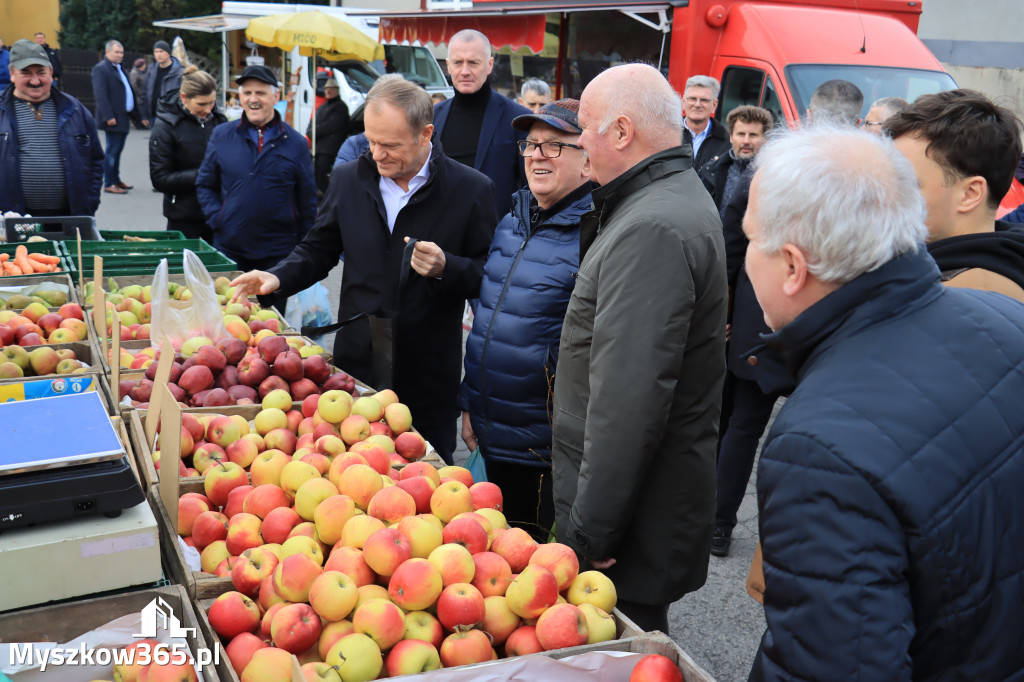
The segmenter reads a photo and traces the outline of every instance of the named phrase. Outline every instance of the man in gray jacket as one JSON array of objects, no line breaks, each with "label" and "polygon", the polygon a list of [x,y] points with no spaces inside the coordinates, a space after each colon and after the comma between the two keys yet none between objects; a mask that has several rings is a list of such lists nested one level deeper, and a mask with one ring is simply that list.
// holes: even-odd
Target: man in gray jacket
[{"label": "man in gray jacket", "polygon": [[[554,388],[553,447],[553,491],[558,539],[615,581],[621,609],[646,630],[667,630],[668,605],[705,584],[715,505],[715,456],[725,360],[726,282],[723,237],[718,211],[693,168],[688,146],[679,147],[682,123],[680,98],[656,69],[638,63],[611,68],[594,79],[583,92],[579,120],[583,131],[580,142],[592,162],[592,179],[603,186],[593,192],[595,209],[581,220],[581,263],[564,322]],[[651,93],[639,102],[635,91]]]}]

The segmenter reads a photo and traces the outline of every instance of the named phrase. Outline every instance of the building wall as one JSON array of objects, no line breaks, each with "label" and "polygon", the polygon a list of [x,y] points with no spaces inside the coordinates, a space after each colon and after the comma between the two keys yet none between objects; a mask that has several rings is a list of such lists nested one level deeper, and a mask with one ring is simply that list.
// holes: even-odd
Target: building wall
[{"label": "building wall", "polygon": [[48,45],[58,48],[59,12],[58,0],[0,0],[0,37],[8,47],[18,40],[24,38],[32,40],[35,33],[41,31],[46,34]]},{"label": "building wall", "polygon": [[924,0],[918,35],[941,62],[961,87],[976,89],[1024,114],[1024,16],[1021,0],[975,0],[969,4],[959,0]]}]

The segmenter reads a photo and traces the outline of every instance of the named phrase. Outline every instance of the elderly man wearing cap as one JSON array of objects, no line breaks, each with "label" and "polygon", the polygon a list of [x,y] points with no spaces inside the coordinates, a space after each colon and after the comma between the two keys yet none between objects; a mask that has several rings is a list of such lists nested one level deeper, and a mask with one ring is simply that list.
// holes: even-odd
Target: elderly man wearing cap
[{"label": "elderly man wearing cap", "polygon": [[519,143],[529,186],[515,193],[511,210],[499,223],[489,250],[473,326],[466,344],[465,375],[460,392],[463,439],[471,451],[479,447],[486,462],[489,480],[497,483],[505,495],[503,511],[508,521],[529,531],[540,541],[546,541],[554,518],[551,485],[550,387],[563,320],[579,266],[580,218],[592,208],[589,161],[578,143],[581,131],[578,122],[579,101],[567,98],[538,107],[537,113],[519,116],[512,121],[512,128],[528,135]]},{"label": "elderly man wearing cap", "polygon": [[[318,193],[322,196],[327,188],[330,172],[342,144],[348,136],[349,112],[347,105],[340,99],[339,83],[333,78],[329,78],[324,85],[325,101],[316,109],[315,128],[315,176]],[[307,137],[313,138],[313,123],[312,118],[306,132]]]},{"label": "elderly man wearing cap", "polygon": [[166,41],[160,40],[154,44],[153,54],[155,61],[154,67],[147,70],[144,98],[140,92],[140,97],[144,102],[143,108],[146,118],[154,121],[159,100],[168,93],[177,90],[181,87],[184,68],[177,58],[171,56],[170,46]]},{"label": "elderly man wearing cap", "polygon": [[133,187],[121,180],[120,173],[120,159],[129,131],[129,120],[141,121],[144,126],[148,126],[148,116],[141,115],[135,92],[131,88],[127,73],[122,65],[124,50],[120,41],[110,40],[105,44],[105,56],[92,69],[91,77],[96,106],[97,127],[106,133],[106,147],[103,167],[104,173],[104,191],[113,194],[124,194]]},{"label": "elderly man wearing cap", "polygon": [[0,210],[40,216],[71,215],[94,215],[99,205],[103,178],[103,152],[92,115],[77,99],[52,87],[52,68],[43,47],[29,40],[19,40],[11,48],[9,73],[13,84],[0,94],[0,188]]},{"label": "elderly man wearing cap", "polygon": [[[243,114],[239,122],[218,126],[213,132],[197,177],[197,195],[207,222],[213,230],[215,246],[236,261],[241,270],[270,269],[289,254],[311,228],[316,216],[316,192],[307,142],[303,135],[284,122],[274,106],[281,99],[277,79],[268,67],[252,64],[236,79]],[[283,312],[286,297],[276,296],[263,299],[274,304]]]}]

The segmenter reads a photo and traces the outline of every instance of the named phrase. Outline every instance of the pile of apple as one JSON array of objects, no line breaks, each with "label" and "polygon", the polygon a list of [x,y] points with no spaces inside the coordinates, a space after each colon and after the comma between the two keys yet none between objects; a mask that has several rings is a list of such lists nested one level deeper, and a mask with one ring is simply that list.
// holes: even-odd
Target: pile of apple
[{"label": "pile of apple", "polygon": [[[354,378],[343,372],[335,372],[322,355],[323,348],[307,344],[301,337],[285,337],[268,332],[255,347],[233,337],[227,337],[215,342],[206,337],[195,337],[185,341],[180,352],[181,361],[174,361],[169,378],[168,388],[178,402],[187,407],[208,407],[257,404],[273,391],[281,391],[288,395],[288,404],[332,390],[356,391]],[[146,369],[143,379],[122,379],[120,387],[120,396],[129,395],[134,407],[147,407],[153,388],[159,354],[155,349],[143,349],[141,358],[123,349],[119,365]]]},{"label": "pile of apple", "polygon": [[[611,612],[617,600],[613,583],[599,571],[582,572],[573,549],[559,543],[538,544],[522,529],[508,527],[502,514],[502,492],[493,482],[474,483],[469,471],[460,467],[434,468],[422,461],[382,476],[358,451],[336,453],[326,473],[307,462],[291,459],[279,470],[253,466],[251,486],[242,475],[206,476],[205,494],[184,494],[179,501],[178,532],[199,551],[203,570],[230,577],[235,590],[221,595],[209,606],[208,617],[242,682],[291,680],[290,653],[298,656],[308,679],[339,679],[350,682],[421,672],[519,655],[615,639],[616,627]],[[322,449],[336,438],[328,434],[317,441]]]},{"label": "pile of apple", "polygon": [[[335,456],[346,451],[356,452],[382,475],[424,457],[427,451],[426,441],[413,430],[411,412],[390,389],[354,399],[348,391],[335,389],[321,394],[307,396],[299,409],[294,409],[290,395],[284,390],[271,391],[262,401],[262,409],[250,423],[242,415],[182,414],[179,474],[184,477],[197,477],[212,474],[218,476],[230,475],[232,480],[247,481],[246,472],[251,470],[254,480],[265,475],[264,469],[278,471],[290,460],[307,462],[326,476]],[[160,469],[160,448],[153,451],[154,467]],[[233,466],[213,468],[218,463],[226,463]]]},{"label": "pile of apple", "polygon": [[[228,286],[228,279],[220,276],[215,283],[218,299],[222,306],[225,326],[231,335],[251,345],[256,342],[255,335],[266,329],[272,334],[279,334],[286,326],[274,309],[263,309],[256,301],[244,300],[236,302],[232,300],[235,290]],[[112,316],[116,314],[121,322],[121,340],[150,339],[150,324],[152,317],[152,299],[151,286],[130,285],[113,291],[106,295],[107,317],[107,339],[112,335]],[[170,295],[176,300],[189,300],[192,293],[184,286],[173,282],[168,284]],[[86,305],[92,304],[94,299],[91,288],[87,288]]]},{"label": "pile of apple", "polygon": [[[122,369],[147,369],[153,361],[159,358],[159,349],[153,346],[142,348],[127,348],[122,346],[120,350],[120,360],[119,364]],[[303,358],[326,353],[323,348],[300,336],[286,336],[286,341],[289,346],[299,351],[301,357]],[[113,348],[109,347],[107,353],[108,363],[113,361]],[[268,332],[258,336],[258,340],[275,334]],[[184,362],[186,356],[182,355],[179,361]]]},{"label": "pile of apple", "polygon": [[33,302],[21,311],[9,310],[0,310],[0,347],[15,344],[22,346],[38,346],[46,343],[63,344],[86,340],[88,334],[88,326],[84,319],[82,307],[75,303],[65,303],[54,312],[41,303]]},{"label": "pile of apple", "polygon": [[5,379],[44,376],[54,374],[63,375],[83,373],[87,368],[85,364],[78,360],[75,352],[68,348],[55,348],[48,346],[40,346],[30,350],[19,345],[11,345],[0,349],[0,379]]}]

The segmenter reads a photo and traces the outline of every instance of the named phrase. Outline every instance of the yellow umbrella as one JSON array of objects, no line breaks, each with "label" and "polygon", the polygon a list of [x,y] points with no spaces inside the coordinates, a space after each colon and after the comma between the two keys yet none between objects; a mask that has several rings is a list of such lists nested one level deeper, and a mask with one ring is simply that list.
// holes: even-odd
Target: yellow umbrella
[{"label": "yellow umbrella", "polygon": [[384,59],[384,47],[343,19],[314,10],[305,12],[273,15],[251,19],[246,30],[246,39],[261,45],[288,50],[298,47],[301,55],[308,57],[318,53],[333,59],[355,59],[367,62]]},{"label": "yellow umbrella", "polygon": [[[246,30],[246,39],[261,45],[288,50],[298,47],[301,55],[308,57],[319,54],[330,60],[353,59],[366,62],[385,59],[384,47],[344,19],[315,10],[303,12],[278,14],[251,19]],[[315,158],[316,132],[316,113],[314,109],[313,115],[313,155]]]}]

